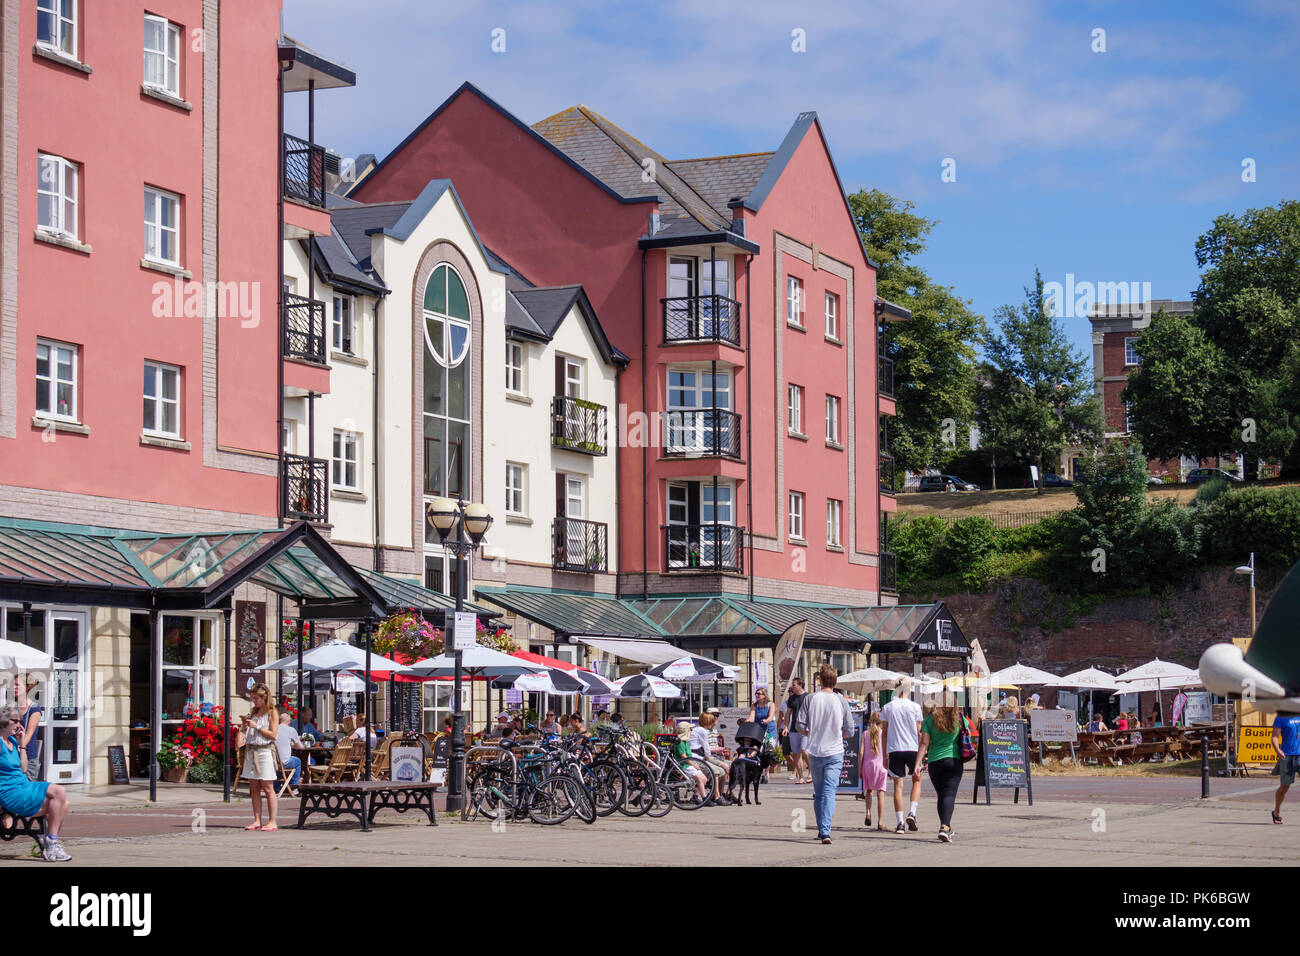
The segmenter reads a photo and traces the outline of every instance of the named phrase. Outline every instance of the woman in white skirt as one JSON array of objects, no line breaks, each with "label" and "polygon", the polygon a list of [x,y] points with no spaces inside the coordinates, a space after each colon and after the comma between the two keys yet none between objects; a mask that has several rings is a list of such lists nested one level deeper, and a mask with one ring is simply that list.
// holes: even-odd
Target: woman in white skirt
[{"label": "woman in white skirt", "polygon": [[[274,751],[278,726],[278,716],[275,708],[270,703],[270,694],[267,685],[257,684],[251,690],[252,712],[242,718],[238,743],[243,752],[243,777],[249,781],[254,820],[245,830],[278,831],[277,818],[276,773]],[[261,793],[265,793],[268,807],[268,823],[262,826]]]}]

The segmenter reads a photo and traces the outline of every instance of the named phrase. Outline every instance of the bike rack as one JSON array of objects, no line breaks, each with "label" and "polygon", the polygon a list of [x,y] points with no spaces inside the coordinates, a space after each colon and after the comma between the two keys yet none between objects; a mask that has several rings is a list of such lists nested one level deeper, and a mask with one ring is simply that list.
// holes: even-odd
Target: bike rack
[{"label": "bike rack", "polygon": [[[521,744],[517,746],[507,748],[496,745],[480,745],[469,748],[465,754],[467,764],[471,755],[476,753],[493,754],[499,757],[503,754],[509,756],[511,769],[511,788],[518,788],[518,760],[515,753],[523,751],[543,751],[547,749],[537,744]],[[468,793],[462,809],[462,822],[467,821],[471,804]]]}]

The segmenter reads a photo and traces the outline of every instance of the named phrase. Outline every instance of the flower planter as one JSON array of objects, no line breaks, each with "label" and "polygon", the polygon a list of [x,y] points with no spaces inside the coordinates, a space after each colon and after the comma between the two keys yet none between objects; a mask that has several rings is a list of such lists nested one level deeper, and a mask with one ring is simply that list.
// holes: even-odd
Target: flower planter
[{"label": "flower planter", "polygon": [[160,768],[161,776],[164,781],[172,783],[185,783],[189,769],[186,765],[181,767]]}]

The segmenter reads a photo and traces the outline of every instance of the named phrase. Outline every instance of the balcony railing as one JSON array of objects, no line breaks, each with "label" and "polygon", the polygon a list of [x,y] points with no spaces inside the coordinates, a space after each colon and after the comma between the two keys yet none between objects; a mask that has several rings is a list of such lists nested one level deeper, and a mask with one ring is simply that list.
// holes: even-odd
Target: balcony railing
[{"label": "balcony railing", "polygon": [[284,494],[283,511],[286,518],[328,522],[329,461],[288,454],[283,454],[281,463]]},{"label": "balcony railing", "polygon": [[897,593],[897,555],[883,551],[880,555],[880,588],[881,592]]},{"label": "balcony railing", "polygon": [[662,299],[664,335],[664,342],[694,341],[725,342],[740,346],[740,306],[738,302],[725,296],[711,295],[668,298]]},{"label": "balcony railing", "polygon": [[674,409],[663,414],[664,456],[669,457],[696,455],[741,458],[741,415],[725,409],[698,409],[692,410]]},{"label": "balcony railing", "polygon": [[325,208],[325,148],[285,133],[283,151],[283,194],[285,198]]},{"label": "balcony railing", "polygon": [[889,454],[881,453],[879,457],[880,477],[880,488],[882,493],[894,495],[895,465],[894,459]]},{"label": "balcony railing", "polygon": [[326,339],[325,306],[323,302],[284,292],[284,327],[283,357],[302,359],[324,364],[326,360]]},{"label": "balcony railing", "polygon": [[889,397],[894,397],[894,361],[881,355],[878,359],[878,389],[880,394]]},{"label": "balcony railing", "polygon": [[607,451],[607,409],[598,403],[556,395],[552,401],[552,443],[554,447],[594,455],[605,455]]},{"label": "balcony railing", "polygon": [[743,572],[744,528],[727,525],[704,524],[700,525],[669,525],[663,527],[666,547],[666,567],[671,570]]},{"label": "balcony railing", "polygon": [[586,520],[560,517],[553,521],[553,567],[558,570],[602,573],[608,570],[608,529],[606,524]]}]

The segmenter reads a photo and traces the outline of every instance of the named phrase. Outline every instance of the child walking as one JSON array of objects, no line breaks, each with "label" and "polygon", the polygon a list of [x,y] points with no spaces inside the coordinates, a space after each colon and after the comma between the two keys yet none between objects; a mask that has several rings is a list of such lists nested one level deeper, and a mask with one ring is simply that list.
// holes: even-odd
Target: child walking
[{"label": "child walking", "polygon": [[882,726],[878,710],[871,715],[864,735],[862,750],[861,773],[862,790],[866,806],[864,825],[870,830],[872,794],[875,796],[877,815],[877,829],[883,831],[888,829],[884,824],[884,802],[887,777],[882,736]]}]

